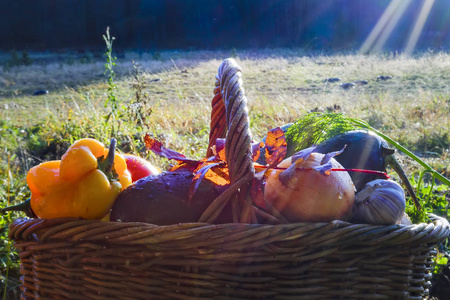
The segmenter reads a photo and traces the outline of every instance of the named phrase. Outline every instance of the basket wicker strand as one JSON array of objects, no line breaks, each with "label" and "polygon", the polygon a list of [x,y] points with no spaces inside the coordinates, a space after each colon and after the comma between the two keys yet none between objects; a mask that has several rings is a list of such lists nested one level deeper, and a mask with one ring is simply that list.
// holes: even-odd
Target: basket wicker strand
[{"label": "basket wicker strand", "polygon": [[[216,84],[211,120],[210,146],[214,145],[216,139],[226,137],[226,157],[230,170],[231,184],[229,189],[213,202],[198,222],[163,226],[141,223],[107,222],[62,218],[49,220],[33,219],[17,219],[11,224],[9,236],[19,251],[21,262],[22,299],[421,299],[428,294],[433,260],[437,245],[450,236],[450,227],[447,220],[434,216],[429,224],[378,226],[334,221],[329,223],[251,224],[255,217],[247,187],[254,175],[251,154],[247,110],[240,69],[233,60],[225,60],[219,68]],[[209,223],[230,200],[233,205],[233,218],[240,223],[214,225]]]}]

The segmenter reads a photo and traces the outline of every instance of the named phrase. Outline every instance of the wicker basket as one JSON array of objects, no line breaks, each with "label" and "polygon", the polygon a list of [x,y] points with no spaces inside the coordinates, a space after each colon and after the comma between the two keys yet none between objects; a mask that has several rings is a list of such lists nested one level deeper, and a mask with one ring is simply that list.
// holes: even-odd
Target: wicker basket
[{"label": "wicker basket", "polygon": [[[226,137],[226,158],[229,163],[231,187],[214,201],[198,222],[166,226],[138,223],[105,222],[63,218],[47,220],[35,219],[17,219],[10,225],[10,237],[21,254],[22,299],[421,299],[428,294],[433,258],[436,254],[436,245],[450,235],[449,223],[444,219],[436,217],[431,224],[379,226],[343,222],[280,224],[273,225],[249,224],[256,218],[247,187],[254,174],[251,153],[246,102],[239,68],[233,60],[225,60],[218,70],[211,122],[210,145],[218,138]],[[234,218],[242,223],[213,225],[208,223],[230,200],[233,206]]]}]

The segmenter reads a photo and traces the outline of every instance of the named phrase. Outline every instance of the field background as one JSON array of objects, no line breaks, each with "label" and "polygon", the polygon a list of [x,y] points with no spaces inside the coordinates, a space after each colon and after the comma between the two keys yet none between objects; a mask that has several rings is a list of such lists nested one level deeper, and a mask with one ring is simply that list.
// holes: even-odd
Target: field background
[{"label": "field background", "polygon": [[[316,54],[299,49],[287,49],[279,48],[254,51],[234,49],[218,51],[193,51],[123,52],[113,68],[115,77],[105,71],[105,56],[101,53],[3,53],[0,57],[0,179],[0,207],[18,203],[30,197],[24,178],[28,169],[41,162],[59,158],[74,140],[85,137],[94,137],[107,144],[113,129],[119,142],[118,146],[121,151],[134,153],[146,158],[163,170],[171,163],[148,152],[143,143],[143,136],[147,133],[161,141],[166,146],[193,158],[202,158],[206,153],[209,131],[210,107],[217,70],[223,59],[233,56],[242,68],[245,91],[249,102],[250,125],[254,140],[261,140],[269,129],[294,121],[309,112],[337,112],[362,119],[411,150],[448,179],[450,170],[450,55],[444,52],[428,51],[412,57],[392,53],[373,55],[346,53],[330,55]],[[421,186],[417,185],[422,167],[405,155],[396,154],[407,174],[417,189],[418,195],[430,210],[448,217],[450,196],[448,187],[433,181],[427,174]],[[3,299],[14,299],[19,284],[17,255],[6,238],[8,224],[21,213],[12,213],[0,217],[0,279]],[[339,84],[367,80],[365,85],[356,84],[354,88],[345,89]],[[323,82],[328,78],[341,78],[337,83]],[[34,91],[47,90],[48,94],[33,96]],[[112,98],[119,105],[115,110],[110,107]],[[387,80],[377,80],[378,76],[393,76]],[[117,118],[108,117],[113,112]]]},{"label": "field background", "polygon": [[[257,139],[262,137],[268,129],[293,121],[310,111],[339,112],[366,120],[371,125],[381,130],[420,155],[440,159],[444,163],[448,157],[449,138],[450,58],[448,54],[430,52],[414,57],[391,54],[379,55],[342,54],[336,55],[313,55],[294,50],[240,51],[233,49],[229,51],[197,51],[189,52],[171,51],[139,54],[131,52],[118,60],[114,70],[116,74],[114,93],[122,105],[121,111],[131,111],[130,104],[136,101],[136,68],[139,68],[140,91],[152,113],[145,114],[148,119],[147,124],[153,132],[162,126],[165,132],[187,130],[194,135],[208,129],[210,104],[218,66],[226,57],[234,57],[243,70],[244,85],[249,104],[252,131]],[[101,116],[109,110],[103,104],[107,98],[108,76],[105,72],[105,62],[101,55],[87,53],[82,55],[30,54],[33,65],[3,68],[0,78],[0,115],[3,121],[15,123],[19,126],[28,126],[52,119],[63,123],[70,116],[84,117],[93,114]],[[364,79],[367,83],[347,90],[340,87],[340,83],[349,83]],[[37,90],[48,90],[49,94],[38,96],[31,95]],[[334,77],[340,78],[340,82],[328,83],[323,80]],[[387,80],[377,80],[378,76],[393,76]],[[178,144],[174,141],[176,148],[183,148],[182,144]],[[7,61],[9,55],[3,55],[3,61]]]}]

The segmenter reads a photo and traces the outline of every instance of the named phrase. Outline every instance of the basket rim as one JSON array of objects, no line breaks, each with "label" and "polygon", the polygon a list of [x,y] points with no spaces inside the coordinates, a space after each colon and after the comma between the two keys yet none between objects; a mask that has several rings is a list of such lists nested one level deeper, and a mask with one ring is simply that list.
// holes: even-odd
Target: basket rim
[{"label": "basket rim", "polygon": [[[38,219],[20,218],[16,219],[10,224],[9,239],[15,241],[26,241],[43,243],[56,241],[75,242],[100,242],[108,244],[140,244],[164,242],[172,240],[181,240],[198,239],[201,234],[207,238],[209,232],[214,232],[218,235],[228,233],[232,235],[241,232],[248,234],[253,231],[257,233],[265,234],[273,239],[288,240],[299,238],[305,241],[315,237],[315,241],[325,239],[324,234],[329,238],[336,239],[336,243],[340,244],[350,242],[355,244],[374,245],[382,243],[387,244],[396,244],[400,245],[438,243],[450,237],[450,225],[446,219],[432,214],[430,223],[386,225],[358,224],[337,220],[327,223],[315,223],[263,224],[231,223],[220,224],[198,223],[183,223],[161,226],[140,222],[107,222],[96,220],[87,220],[72,218]],[[280,235],[279,239],[275,235]]]}]

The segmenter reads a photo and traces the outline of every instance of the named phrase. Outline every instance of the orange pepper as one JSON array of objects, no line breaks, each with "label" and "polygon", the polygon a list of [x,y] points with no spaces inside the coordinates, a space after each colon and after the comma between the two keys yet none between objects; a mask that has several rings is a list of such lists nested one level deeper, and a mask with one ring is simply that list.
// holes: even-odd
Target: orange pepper
[{"label": "orange pepper", "polygon": [[126,162],[120,154],[114,152],[115,146],[115,139],[112,143],[112,150],[115,155],[107,156],[111,150],[105,148],[103,144],[93,139],[81,139],[72,144],[59,161],[51,161],[43,163],[30,169],[27,175],[27,183],[31,191],[30,203],[33,212],[40,218],[75,217],[86,219],[101,219],[107,215],[119,193],[131,183],[131,176],[126,167]]}]

